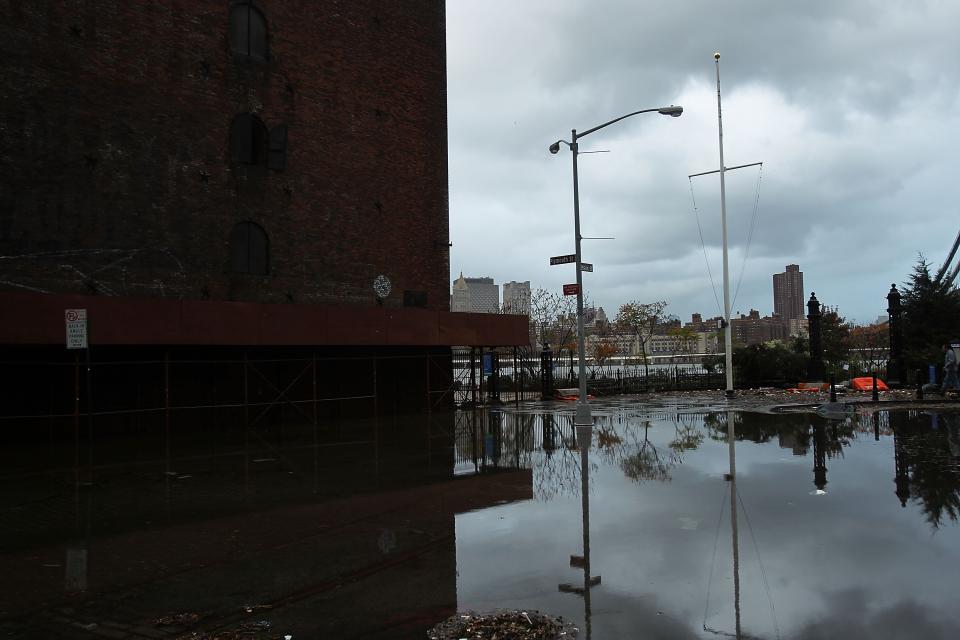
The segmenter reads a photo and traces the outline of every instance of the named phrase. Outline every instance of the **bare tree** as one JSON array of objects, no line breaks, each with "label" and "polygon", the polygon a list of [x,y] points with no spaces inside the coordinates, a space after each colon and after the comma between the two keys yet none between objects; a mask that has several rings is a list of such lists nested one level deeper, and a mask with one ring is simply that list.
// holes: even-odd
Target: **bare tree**
[{"label": "bare tree", "polygon": [[558,347],[570,343],[576,331],[576,310],[573,298],[561,295],[542,288],[539,288],[531,294],[530,307],[530,323],[531,343],[543,347],[548,343]]},{"label": "bare tree", "polygon": [[622,330],[630,333],[637,338],[640,348],[640,353],[645,370],[645,375],[649,376],[648,345],[654,329],[659,322],[668,304],[666,301],[658,301],[651,303],[642,303],[635,301],[631,301],[620,306],[615,322]]},{"label": "bare tree", "polygon": [[[529,309],[528,320],[529,344],[517,348],[518,363],[517,368],[523,370],[530,380],[536,378],[539,365],[539,352],[548,344],[558,350],[571,342],[576,330],[575,300],[542,288],[538,288],[529,294]],[[527,301],[525,297],[516,304],[508,304],[501,310],[501,314],[516,314],[525,307]]]}]

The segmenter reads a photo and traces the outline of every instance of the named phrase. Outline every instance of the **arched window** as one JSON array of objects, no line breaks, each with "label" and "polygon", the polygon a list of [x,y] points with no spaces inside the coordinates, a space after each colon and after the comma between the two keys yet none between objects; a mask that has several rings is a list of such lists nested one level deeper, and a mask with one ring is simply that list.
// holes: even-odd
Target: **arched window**
[{"label": "arched window", "polygon": [[252,222],[242,222],[234,225],[230,238],[231,270],[235,272],[256,275],[267,275],[269,271],[269,240],[264,228]]},{"label": "arched window", "polygon": [[251,165],[261,164],[266,161],[267,153],[266,145],[267,135],[267,129],[263,122],[256,116],[252,114],[240,114],[233,119],[230,129],[230,158],[232,162]]},{"label": "arched window", "polygon": [[267,22],[263,13],[249,1],[241,0],[234,3],[230,9],[230,20],[229,31],[231,51],[236,58],[264,61],[268,60],[267,33]]}]

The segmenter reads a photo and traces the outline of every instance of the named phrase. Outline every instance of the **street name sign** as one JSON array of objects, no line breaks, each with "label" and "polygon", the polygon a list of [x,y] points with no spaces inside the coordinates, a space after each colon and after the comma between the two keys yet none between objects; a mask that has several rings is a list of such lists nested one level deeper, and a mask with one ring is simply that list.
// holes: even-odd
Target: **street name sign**
[{"label": "street name sign", "polygon": [[67,349],[84,349],[88,348],[87,327],[87,309],[65,309],[66,341],[66,345]]},{"label": "street name sign", "polygon": [[576,262],[576,254],[571,254],[569,255],[550,257],[550,264],[551,266],[555,265],[572,263]]},{"label": "street name sign", "polygon": [[589,263],[581,262],[581,271],[586,272],[593,272],[593,267],[592,263]]},{"label": "street name sign", "polygon": [[565,296],[570,295],[577,295],[580,291],[580,286],[576,283],[572,284],[563,284],[563,293]]}]

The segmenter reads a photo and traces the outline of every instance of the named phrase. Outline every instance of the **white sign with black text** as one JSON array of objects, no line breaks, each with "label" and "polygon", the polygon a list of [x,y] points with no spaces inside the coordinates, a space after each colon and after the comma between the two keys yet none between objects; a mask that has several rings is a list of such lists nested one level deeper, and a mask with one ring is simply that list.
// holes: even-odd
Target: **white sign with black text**
[{"label": "white sign with black text", "polygon": [[66,338],[66,345],[67,349],[84,349],[88,348],[87,309],[65,309]]}]

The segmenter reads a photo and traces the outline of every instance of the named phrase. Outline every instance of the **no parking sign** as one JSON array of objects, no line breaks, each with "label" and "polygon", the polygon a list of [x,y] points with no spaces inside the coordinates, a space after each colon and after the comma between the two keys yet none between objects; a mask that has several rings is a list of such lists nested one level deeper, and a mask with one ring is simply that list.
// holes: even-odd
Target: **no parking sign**
[{"label": "no parking sign", "polygon": [[87,309],[65,309],[66,338],[66,349],[84,349],[88,348],[87,326]]}]

